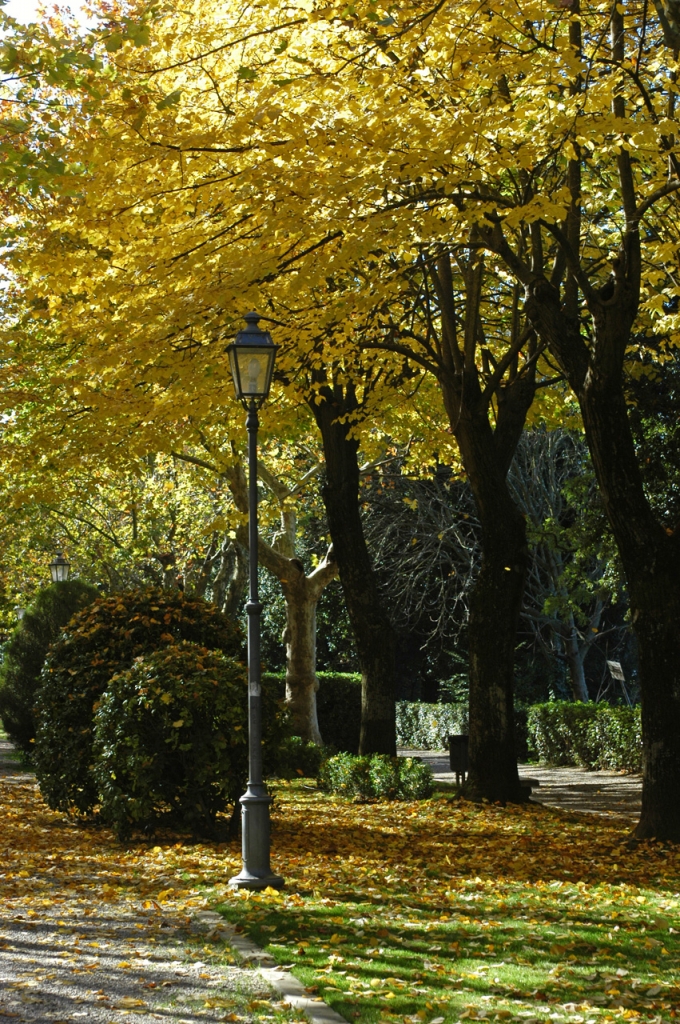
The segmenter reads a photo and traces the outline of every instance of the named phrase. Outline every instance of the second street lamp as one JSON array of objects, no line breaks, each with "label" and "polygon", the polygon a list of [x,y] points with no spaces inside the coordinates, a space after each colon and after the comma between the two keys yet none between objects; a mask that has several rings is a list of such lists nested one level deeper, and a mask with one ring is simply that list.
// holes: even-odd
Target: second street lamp
[{"label": "second street lamp", "polygon": [[234,342],[227,349],[237,397],[247,410],[246,426],[248,434],[249,540],[249,598],[246,608],[248,616],[248,712],[249,734],[249,775],[246,793],[240,799],[242,810],[242,868],[240,873],[230,879],[230,886],[249,889],[281,888],[285,881],[270,870],[270,799],[263,781],[262,762],[262,711],[260,655],[260,619],[262,606],[259,601],[258,588],[257,453],[258,410],[269,394],[277,348],[273,343],[270,334],[258,327],[259,316],[256,312],[245,315],[247,326],[238,333]]},{"label": "second street lamp", "polygon": [[70,563],[63,556],[63,552],[58,552],[54,559],[50,564],[50,570],[53,583],[62,582],[66,582],[68,578],[70,567]]}]

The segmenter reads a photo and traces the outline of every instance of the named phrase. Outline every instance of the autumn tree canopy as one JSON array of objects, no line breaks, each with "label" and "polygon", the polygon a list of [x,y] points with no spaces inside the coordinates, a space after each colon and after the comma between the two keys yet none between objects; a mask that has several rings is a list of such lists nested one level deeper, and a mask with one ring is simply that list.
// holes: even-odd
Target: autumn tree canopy
[{"label": "autumn tree canopy", "polygon": [[[579,405],[603,498],[628,579],[642,658],[646,761],[645,805],[641,835],[679,833],[680,733],[675,626],[680,605],[677,536],[660,525],[644,494],[628,422],[623,384],[627,358],[653,342],[654,359],[662,359],[678,343],[676,95],[678,33],[670,6],[639,3],[484,3],[324,5],[301,0],[288,4],[128,7],[112,14],[78,46],[67,28],[54,22],[5,43],[4,68],[15,77],[4,103],[21,104],[24,120],[8,128],[8,162],[26,161],[23,185],[6,196],[8,291],[5,373],[17,389],[18,354],[39,348],[62,397],[59,414],[64,423],[116,419],[160,435],[169,423],[215,421],[223,414],[220,360],[225,336],[247,307],[257,306],[275,319],[282,347],[281,383],[287,393],[319,403],[330,371],[336,388],[362,388],[362,427],[355,409],[339,408],[335,422],[374,446],[393,412],[415,417],[431,450],[442,451],[453,431],[464,454],[466,443],[450,397],[465,395],[466,372],[487,392],[487,413],[500,422],[503,396],[522,365],[562,388],[546,389],[533,415],[559,421],[568,388]],[[401,335],[416,273],[432,283],[432,294],[419,305],[425,356]],[[429,424],[417,404],[428,368],[443,390],[430,388]],[[444,287],[447,264],[464,268],[462,289]],[[508,311],[509,334],[487,330],[500,308]],[[498,470],[486,459],[477,500]],[[499,594],[504,566],[499,555],[493,590]],[[381,418],[377,434],[366,428],[373,409]],[[523,541],[519,529],[512,545],[519,566]],[[484,274],[495,283],[478,302]]]}]

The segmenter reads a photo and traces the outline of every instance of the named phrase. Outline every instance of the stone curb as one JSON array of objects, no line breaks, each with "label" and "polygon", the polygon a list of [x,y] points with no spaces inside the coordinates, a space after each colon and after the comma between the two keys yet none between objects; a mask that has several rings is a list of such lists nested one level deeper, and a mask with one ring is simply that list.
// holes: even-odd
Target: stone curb
[{"label": "stone curb", "polygon": [[302,983],[288,971],[277,967],[274,959],[246,936],[240,933],[217,912],[203,911],[195,916],[194,923],[200,928],[222,934],[242,962],[256,965],[259,973],[287,1004],[305,1013],[313,1024],[348,1024],[345,1018],[334,1010],[320,998],[311,998]]}]

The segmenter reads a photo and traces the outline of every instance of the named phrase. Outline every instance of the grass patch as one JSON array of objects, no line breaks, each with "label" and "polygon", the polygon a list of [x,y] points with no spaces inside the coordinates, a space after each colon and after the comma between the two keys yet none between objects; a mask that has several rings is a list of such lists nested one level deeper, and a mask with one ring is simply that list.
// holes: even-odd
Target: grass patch
[{"label": "grass patch", "polygon": [[586,815],[569,815],[538,806],[474,805],[438,794],[426,802],[358,805],[309,790],[297,782],[277,785],[272,841],[274,865],[288,882],[283,894],[232,894],[218,908],[348,1019],[374,1024],[451,1022],[474,1019],[583,1023],[623,1020],[660,1021],[680,1014],[680,849],[650,842],[629,848],[627,826]]}]

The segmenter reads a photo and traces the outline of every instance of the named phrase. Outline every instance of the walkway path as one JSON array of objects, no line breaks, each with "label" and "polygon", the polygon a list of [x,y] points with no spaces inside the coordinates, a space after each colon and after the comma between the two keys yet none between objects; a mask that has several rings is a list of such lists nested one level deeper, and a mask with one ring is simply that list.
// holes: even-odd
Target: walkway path
[{"label": "walkway path", "polygon": [[[38,796],[33,776],[11,757],[9,744],[0,740],[0,1020],[36,1024],[111,1024],[129,1021],[144,1024],[162,1020],[178,1024],[197,1024],[201,1022],[274,1020],[279,1010],[271,989],[258,972],[235,964],[229,948],[222,945],[215,913],[206,912],[206,899],[193,886],[182,891],[182,874],[186,878],[191,849],[122,849],[107,832],[80,829],[45,808]],[[220,881],[224,880],[225,856],[216,852]],[[210,885],[212,878],[196,880]]]},{"label": "walkway path", "polygon": [[[577,767],[550,768],[531,765],[519,765],[520,778],[536,779],[541,784],[532,791],[532,801],[570,811],[583,811],[610,816],[624,817],[633,821],[639,817],[642,781],[640,776],[607,771],[590,771]],[[403,750],[399,753],[418,756],[431,766],[436,779],[441,783],[455,784],[455,774],[451,773],[447,753],[442,751]]]}]

